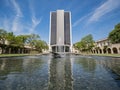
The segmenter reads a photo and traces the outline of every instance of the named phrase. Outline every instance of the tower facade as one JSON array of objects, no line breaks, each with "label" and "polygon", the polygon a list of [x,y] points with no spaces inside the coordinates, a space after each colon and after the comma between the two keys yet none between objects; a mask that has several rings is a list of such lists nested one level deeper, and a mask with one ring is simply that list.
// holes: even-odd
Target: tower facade
[{"label": "tower facade", "polygon": [[71,33],[71,13],[67,11],[65,13],[64,10],[56,10],[58,11],[50,12],[50,32],[49,41],[49,45],[50,51],[55,52],[71,52],[72,48],[71,45],[72,47],[72,42],[71,38],[72,40]]}]

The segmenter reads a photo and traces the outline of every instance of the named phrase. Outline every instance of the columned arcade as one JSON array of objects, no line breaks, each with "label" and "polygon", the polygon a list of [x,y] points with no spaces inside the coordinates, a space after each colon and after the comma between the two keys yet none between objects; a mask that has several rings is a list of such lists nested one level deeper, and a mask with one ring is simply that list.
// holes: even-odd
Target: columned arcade
[{"label": "columned arcade", "polygon": [[115,44],[111,44],[109,40],[106,38],[107,39],[100,40],[95,43],[95,47],[93,48],[92,53],[97,54],[120,54],[120,43]]}]

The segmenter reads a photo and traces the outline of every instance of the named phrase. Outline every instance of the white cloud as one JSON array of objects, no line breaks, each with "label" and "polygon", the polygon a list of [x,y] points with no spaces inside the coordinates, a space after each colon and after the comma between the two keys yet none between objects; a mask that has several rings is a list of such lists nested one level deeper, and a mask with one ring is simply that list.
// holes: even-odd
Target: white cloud
[{"label": "white cloud", "polygon": [[[13,22],[12,31],[16,34],[25,34],[25,32],[23,31],[28,30],[28,33],[32,33],[36,30],[34,29],[39,25],[37,24],[41,24],[40,23],[42,19],[42,18],[39,19],[35,17],[35,12],[33,11],[35,11],[33,7],[33,3],[30,2],[29,5],[30,5],[31,17],[31,23],[30,21],[28,26],[28,24],[23,24],[21,21],[21,20],[23,16],[23,14],[21,10],[19,5],[18,4],[15,0],[11,0],[11,4],[12,3],[15,10],[16,15],[13,20]],[[27,31],[26,32],[27,34]]]},{"label": "white cloud", "polygon": [[[86,22],[86,25],[90,23],[90,22],[97,21],[106,14],[112,11],[120,6],[120,0],[108,0],[105,2],[93,11],[91,12],[79,19],[74,23],[73,22],[73,27],[75,27],[81,23],[79,22]],[[88,19],[88,20],[87,21],[87,19]]]},{"label": "white cloud", "polygon": [[11,0],[11,2],[13,5],[14,11],[15,9],[15,14],[16,14],[13,20],[13,22],[12,25],[13,23],[11,30],[12,28],[12,31],[16,34],[21,34],[24,26],[21,24],[20,20],[23,16],[22,12],[18,4],[15,0]]},{"label": "white cloud", "polygon": [[93,14],[88,21],[96,21],[100,19],[101,17],[109,12],[110,12],[120,6],[120,0],[107,0],[106,2],[101,5],[101,6],[96,9],[95,10],[93,13]]},{"label": "white cloud", "polygon": [[86,19],[92,14],[90,13],[82,17],[75,22],[74,22],[72,26],[75,27],[81,23],[79,22],[81,22]]},{"label": "white cloud", "polygon": [[33,1],[29,1],[29,6],[31,13],[31,18],[32,24],[29,30],[29,33],[33,33],[38,25],[41,23],[42,19],[42,17],[38,18],[36,18],[36,14],[34,8],[34,4],[33,6],[34,2]]},{"label": "white cloud", "polygon": [[15,0],[11,0],[12,5],[13,4],[16,14],[16,16],[21,17],[22,17],[22,13],[20,8],[18,4]]},{"label": "white cloud", "polygon": [[23,16],[23,14],[19,5],[15,0],[5,0],[6,2],[5,3],[8,7],[13,9],[15,11],[11,13],[13,13],[11,17],[9,14],[9,18],[7,15],[4,15],[4,17],[0,18],[1,23],[0,21],[0,27],[8,31],[8,32],[12,32],[10,31],[14,32],[15,35],[24,34],[28,34],[29,30],[31,26],[32,25],[30,25],[27,23],[22,22]]},{"label": "white cloud", "polygon": [[34,32],[36,27],[41,23],[42,17],[39,19],[38,19],[34,16],[32,16],[32,25],[29,31],[29,33],[33,33]]},{"label": "white cloud", "polygon": [[21,27],[19,20],[19,17],[15,17],[13,21],[12,31],[15,32],[20,32],[22,30],[20,29]]},{"label": "white cloud", "polygon": [[33,27],[34,25],[35,27],[40,23],[42,18],[38,19],[34,16],[32,18]]}]

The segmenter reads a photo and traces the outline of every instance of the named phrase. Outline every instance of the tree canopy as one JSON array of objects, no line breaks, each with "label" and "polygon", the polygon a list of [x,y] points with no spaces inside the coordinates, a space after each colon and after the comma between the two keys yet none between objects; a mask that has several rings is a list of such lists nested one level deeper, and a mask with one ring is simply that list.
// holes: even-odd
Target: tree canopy
[{"label": "tree canopy", "polygon": [[42,52],[43,49],[48,49],[48,46],[46,42],[42,40],[36,40],[34,41],[35,45],[35,48],[40,52]]},{"label": "tree canopy", "polygon": [[0,29],[0,41],[2,41],[2,44],[5,44],[5,41],[8,41],[8,44],[12,46],[25,47],[23,46],[28,45],[32,47],[32,48],[36,48],[39,52],[42,52],[42,49],[48,49],[48,46],[46,42],[40,39],[40,36],[36,34],[21,35],[14,35],[14,33],[12,32],[7,32],[6,30],[2,29]]},{"label": "tree canopy", "polygon": [[81,39],[82,40],[74,44],[74,47],[79,50],[82,51],[90,51],[94,45],[94,41],[92,35],[90,34],[86,36]]},{"label": "tree canopy", "polygon": [[113,43],[120,43],[120,23],[118,23],[111,32],[110,32],[108,37],[111,42],[111,43],[115,44]]},{"label": "tree canopy", "polygon": [[5,42],[7,35],[7,31],[3,29],[0,29],[0,39],[2,42],[2,44],[5,44]]}]

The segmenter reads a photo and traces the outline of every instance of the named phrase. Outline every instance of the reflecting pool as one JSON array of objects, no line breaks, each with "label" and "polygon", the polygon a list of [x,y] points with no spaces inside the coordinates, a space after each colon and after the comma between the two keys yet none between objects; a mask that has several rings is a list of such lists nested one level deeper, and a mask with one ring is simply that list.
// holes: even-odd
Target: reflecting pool
[{"label": "reflecting pool", "polygon": [[53,57],[42,55],[44,56],[32,56],[18,57],[4,58],[0,58],[0,90],[120,90],[120,58],[103,57],[91,56],[73,56],[75,55],[68,56],[61,58],[51,58]]}]

